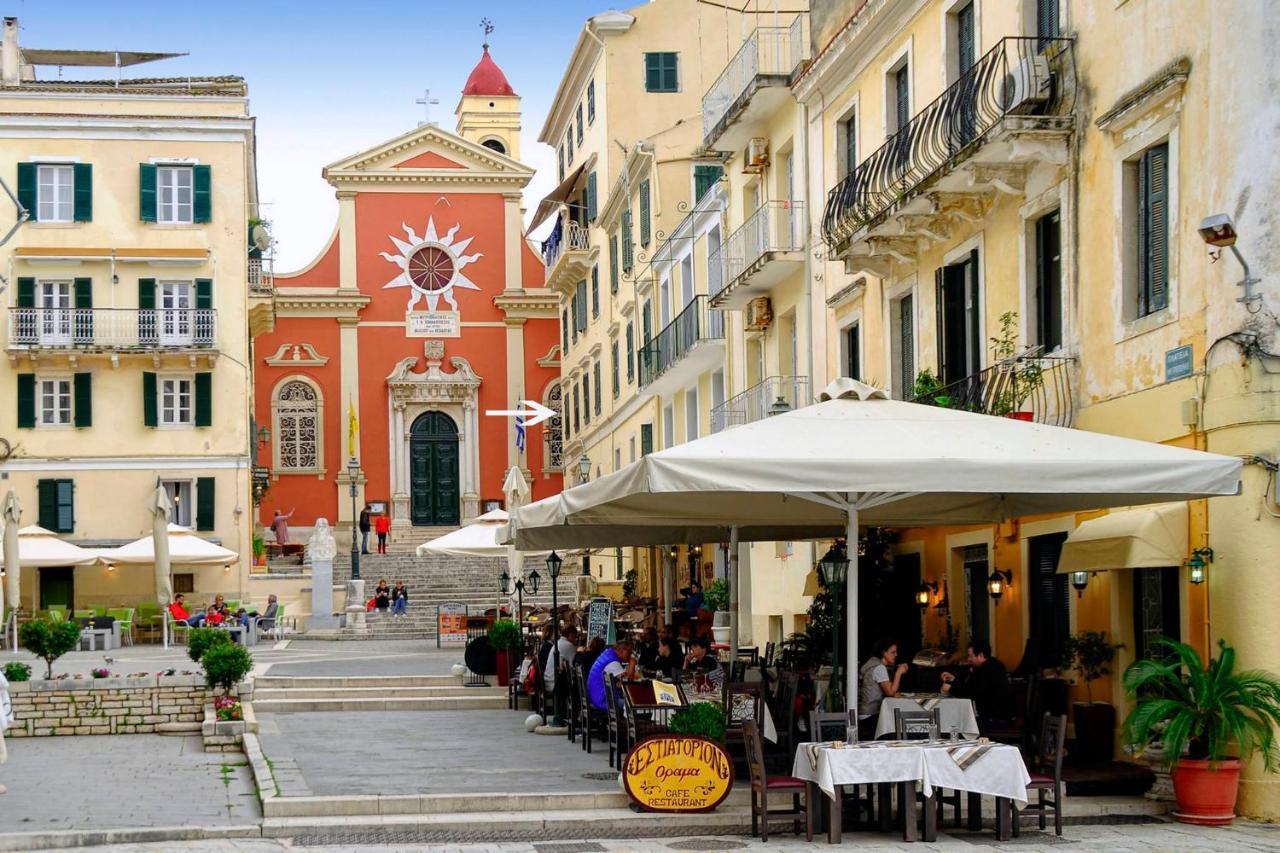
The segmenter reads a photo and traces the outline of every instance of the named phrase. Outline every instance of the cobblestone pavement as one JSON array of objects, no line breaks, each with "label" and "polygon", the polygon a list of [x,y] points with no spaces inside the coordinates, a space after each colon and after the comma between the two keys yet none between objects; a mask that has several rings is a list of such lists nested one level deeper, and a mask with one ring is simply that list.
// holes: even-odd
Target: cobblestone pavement
[{"label": "cobblestone pavement", "polygon": [[[845,842],[863,853],[944,850],[962,853],[985,850],[1054,851],[1064,847],[1079,853],[1098,851],[1194,851],[1198,853],[1230,853],[1280,850],[1280,827],[1240,821],[1228,828],[1194,827],[1171,823],[1068,827],[1061,840],[1050,833],[1025,830],[1019,839],[1001,844],[987,836],[942,835],[936,844],[901,844],[876,835],[846,834]],[[410,840],[381,843],[363,841],[323,843],[323,839],[239,840],[214,840],[160,844],[120,845],[97,848],[102,853],[158,853],[181,850],[196,853],[317,853],[376,851],[462,853],[658,853],[752,850],[822,850],[825,843],[784,835],[772,836],[768,844],[744,836],[696,837],[685,836],[659,839],[540,841],[487,844],[461,844],[443,838],[433,843],[416,843]]]},{"label": "cobblestone pavement", "polygon": [[101,735],[94,736],[15,739],[8,741],[9,761],[0,767],[0,782],[8,786],[8,792],[0,797],[0,832],[49,832],[111,828],[190,825],[221,826],[257,824],[261,814],[249,769],[242,754],[204,754],[200,738],[151,735]]}]

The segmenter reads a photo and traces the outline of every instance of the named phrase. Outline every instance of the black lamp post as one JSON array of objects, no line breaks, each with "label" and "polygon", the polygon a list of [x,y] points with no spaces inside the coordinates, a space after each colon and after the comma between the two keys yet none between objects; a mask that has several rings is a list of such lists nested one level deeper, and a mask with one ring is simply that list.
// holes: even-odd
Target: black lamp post
[{"label": "black lamp post", "polygon": [[[553,643],[559,640],[558,607],[558,580],[563,562],[554,549],[546,559],[546,565],[552,584],[552,609]],[[535,593],[536,591],[536,578],[535,580]]]},{"label": "black lamp post", "polygon": [[843,709],[843,692],[840,687],[841,683],[839,665],[840,611],[844,597],[844,593],[850,563],[847,551],[843,543],[836,541],[820,560],[817,567],[821,582],[829,589],[832,599],[832,671],[827,701],[829,711],[837,711]]},{"label": "black lamp post", "polygon": [[[590,459],[584,452],[577,461],[579,478],[579,483],[582,484],[589,482],[590,478],[592,463]],[[582,576],[590,576],[591,572],[590,567],[590,553],[588,549],[584,549],[582,560]]]},{"label": "black lamp post", "polygon": [[[526,580],[522,578],[516,581],[514,587],[518,599],[516,621],[523,632],[523,593],[526,587]],[[511,591],[510,576],[505,569],[499,577],[500,583],[500,590],[503,595],[509,595]],[[537,595],[539,576],[535,569],[528,577],[529,585],[532,594]]]},{"label": "black lamp post", "polygon": [[350,479],[349,492],[351,498],[352,512],[351,572],[352,581],[361,579],[360,573],[358,521],[359,514],[357,508],[359,462],[353,455],[348,462],[348,470]]}]

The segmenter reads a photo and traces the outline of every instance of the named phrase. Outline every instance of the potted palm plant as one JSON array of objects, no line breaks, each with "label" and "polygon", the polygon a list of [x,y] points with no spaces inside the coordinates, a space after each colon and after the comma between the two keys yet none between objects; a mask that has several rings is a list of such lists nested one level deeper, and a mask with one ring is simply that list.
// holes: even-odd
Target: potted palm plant
[{"label": "potted palm plant", "polygon": [[1119,647],[1109,642],[1105,632],[1085,631],[1068,637],[1064,650],[1064,665],[1077,672],[1085,685],[1086,701],[1073,703],[1073,719],[1075,727],[1075,755],[1083,760],[1100,763],[1110,762],[1114,756],[1114,739],[1116,724],[1116,709],[1110,702],[1092,700],[1091,683],[1110,672],[1109,667]]},{"label": "potted palm plant", "polygon": [[1161,638],[1156,645],[1169,653],[1168,658],[1136,660],[1124,673],[1123,685],[1138,701],[1125,720],[1122,732],[1124,739],[1139,750],[1158,741],[1173,764],[1172,777],[1177,809],[1172,816],[1183,822],[1207,825],[1224,825],[1233,822],[1241,762],[1256,751],[1261,752],[1265,769],[1270,773],[1280,769],[1280,755],[1275,742],[1275,728],[1280,725],[1280,676],[1261,670],[1235,672],[1235,650],[1219,640],[1219,655],[1205,666],[1197,652],[1187,644]]}]

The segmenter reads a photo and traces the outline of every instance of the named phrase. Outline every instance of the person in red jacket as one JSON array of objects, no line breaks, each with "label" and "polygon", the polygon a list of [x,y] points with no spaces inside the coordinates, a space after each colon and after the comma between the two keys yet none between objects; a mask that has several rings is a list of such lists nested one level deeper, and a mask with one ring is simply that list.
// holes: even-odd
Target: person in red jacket
[{"label": "person in red jacket", "polygon": [[387,554],[387,543],[390,527],[390,520],[388,515],[384,513],[377,516],[375,523],[375,530],[377,537],[377,553],[383,555]]},{"label": "person in red jacket", "polygon": [[184,596],[179,592],[174,598],[168,608],[171,618],[176,622],[181,622],[191,627],[200,627],[205,619],[205,614],[197,614],[193,617],[186,609],[184,605]]}]

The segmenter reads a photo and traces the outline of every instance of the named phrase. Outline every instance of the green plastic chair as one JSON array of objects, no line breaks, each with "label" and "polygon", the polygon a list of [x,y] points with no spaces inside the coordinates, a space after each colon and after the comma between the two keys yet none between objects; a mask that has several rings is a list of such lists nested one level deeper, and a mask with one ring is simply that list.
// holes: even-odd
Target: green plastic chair
[{"label": "green plastic chair", "polygon": [[133,630],[133,624],[134,608],[117,608],[107,610],[105,615],[114,618],[116,624],[120,626],[120,634],[122,643],[127,642],[130,646],[134,645]]},{"label": "green plastic chair", "polygon": [[74,619],[90,619],[97,615],[93,609],[77,609],[73,611]]},{"label": "green plastic chair", "polygon": [[225,603],[229,611],[233,614],[240,608],[241,604],[240,600],[234,600],[226,599]]},{"label": "green plastic chair", "polygon": [[93,610],[95,616],[101,617],[110,615],[110,608],[103,606],[98,607],[94,607]]},{"label": "green plastic chair", "polygon": [[134,618],[133,622],[141,628],[145,628],[148,634],[154,637],[160,635],[160,627],[161,609],[159,605],[151,602],[140,602],[134,610]]}]

